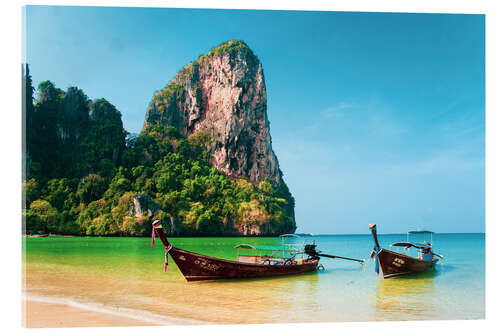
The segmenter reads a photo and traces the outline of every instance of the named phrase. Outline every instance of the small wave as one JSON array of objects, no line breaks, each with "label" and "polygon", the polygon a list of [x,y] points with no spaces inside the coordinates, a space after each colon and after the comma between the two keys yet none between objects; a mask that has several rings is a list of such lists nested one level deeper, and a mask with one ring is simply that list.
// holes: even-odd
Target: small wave
[{"label": "small wave", "polygon": [[66,305],[84,310],[123,317],[152,324],[161,325],[191,325],[212,324],[208,322],[192,319],[165,316],[156,314],[146,311],[120,307],[113,308],[94,303],[82,303],[69,299],[36,295],[30,294],[23,294],[23,300],[48,303]]}]

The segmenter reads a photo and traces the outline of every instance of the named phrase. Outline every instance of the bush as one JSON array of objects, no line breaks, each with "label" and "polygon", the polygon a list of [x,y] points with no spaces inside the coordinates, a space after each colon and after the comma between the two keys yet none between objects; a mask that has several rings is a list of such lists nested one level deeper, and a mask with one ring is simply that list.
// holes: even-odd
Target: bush
[{"label": "bush", "polygon": [[[46,232],[58,232],[62,219],[58,212],[56,208],[52,207],[48,201],[42,200],[36,200],[30,204],[30,208],[31,212],[35,214],[39,218],[41,231]],[[30,221],[30,223],[34,223],[34,221]]]},{"label": "bush", "polygon": [[23,182],[23,190],[25,195],[26,203],[26,207],[29,207],[32,202],[40,197],[40,191],[38,183],[35,178],[32,178],[27,181]]},{"label": "bush", "polygon": [[104,178],[97,174],[90,174],[85,177],[79,185],[77,192],[77,196],[80,200],[82,202],[86,204],[99,199],[106,190],[106,183]]},{"label": "bush", "polygon": [[44,228],[43,228],[41,219],[39,217],[36,213],[30,210],[23,210],[22,215],[23,213],[23,219],[25,223],[24,227],[25,229],[25,234],[36,234],[42,232]]}]

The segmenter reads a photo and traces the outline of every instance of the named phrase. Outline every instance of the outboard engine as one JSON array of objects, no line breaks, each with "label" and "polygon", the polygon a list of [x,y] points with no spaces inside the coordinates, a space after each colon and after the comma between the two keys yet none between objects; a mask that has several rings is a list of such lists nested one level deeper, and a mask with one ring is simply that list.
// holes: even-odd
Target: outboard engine
[{"label": "outboard engine", "polygon": [[318,254],[319,254],[316,250],[316,244],[312,243],[314,244],[306,244],[304,247],[304,252],[311,257],[316,258],[318,258]]}]

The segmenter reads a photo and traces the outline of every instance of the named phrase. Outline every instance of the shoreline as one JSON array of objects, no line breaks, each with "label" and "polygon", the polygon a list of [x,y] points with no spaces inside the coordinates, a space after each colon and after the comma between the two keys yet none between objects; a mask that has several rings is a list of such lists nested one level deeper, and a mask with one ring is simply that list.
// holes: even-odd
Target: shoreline
[{"label": "shoreline", "polygon": [[163,316],[145,311],[119,307],[109,307],[95,303],[81,303],[70,299],[44,296],[24,293],[22,299],[23,312],[22,321],[22,326],[26,328],[51,328],[74,327],[101,327],[124,326],[162,326],[211,324],[209,322]]},{"label": "shoreline", "polygon": [[[144,238],[149,239],[152,237],[148,235],[135,236],[105,235],[103,236],[71,234],[67,235],[57,234],[37,234],[33,235],[29,234],[23,234],[22,238]],[[280,235],[198,235],[169,236],[167,237],[172,239],[185,238],[198,238],[202,239],[207,238],[276,238]],[[367,236],[371,237],[371,233],[333,233],[317,234],[297,233],[296,235],[303,237],[312,237],[345,236]],[[434,234],[441,235],[483,235],[487,234],[484,232],[434,232]],[[401,235],[405,236],[407,232],[402,232],[398,233],[378,233],[378,235],[390,236],[397,235]]]},{"label": "shoreline", "polygon": [[[381,279],[371,271],[375,265],[369,260],[365,268],[349,262],[325,261],[325,272],[270,279],[222,281],[188,283],[172,261],[166,273],[161,269],[164,263],[164,249],[158,246],[152,251],[144,240],[124,239],[95,239],[91,241],[74,238],[62,242],[29,238],[23,252],[22,286],[26,301],[24,326],[35,327],[126,326],[210,324],[258,324],[314,322],[420,320],[455,320],[484,318],[484,238],[472,235],[465,237],[443,236],[444,252],[451,252],[457,244],[467,246],[470,251],[459,259],[449,258],[434,276],[415,279]],[[223,257],[233,253],[234,245],[242,240],[211,239],[204,241],[197,239],[184,239],[178,243],[200,253],[208,252]],[[366,240],[357,236],[346,239],[331,237],[324,240],[326,251],[350,252],[363,257]],[[469,265],[473,270],[457,270],[458,265]]]}]

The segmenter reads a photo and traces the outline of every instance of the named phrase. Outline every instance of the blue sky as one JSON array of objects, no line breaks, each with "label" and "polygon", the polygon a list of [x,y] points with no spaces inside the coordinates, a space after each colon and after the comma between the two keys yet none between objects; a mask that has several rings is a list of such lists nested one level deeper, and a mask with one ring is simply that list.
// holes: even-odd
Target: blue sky
[{"label": "blue sky", "polygon": [[268,111],[274,148],[287,183],[296,199],[296,215],[299,232],[324,233],[366,233],[368,223],[377,223],[381,233],[397,233],[416,228],[429,229],[439,232],[484,232],[485,205],[484,16],[478,15],[263,11],[74,7],[28,7],[25,15],[26,39],[25,59],[29,64],[35,85],[48,78],[61,88],[78,85],[92,99],[105,97],[122,112],[125,130],[138,133],[142,127],[147,106],[154,92],[164,87],[183,66],[222,42],[232,39],[243,39],[263,63],[268,95]]}]

